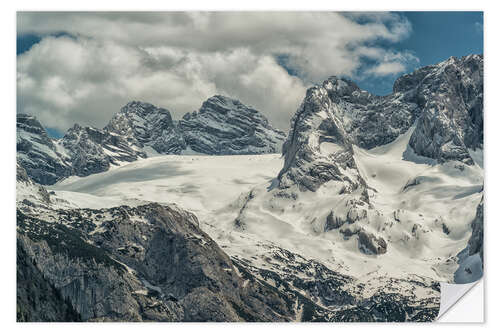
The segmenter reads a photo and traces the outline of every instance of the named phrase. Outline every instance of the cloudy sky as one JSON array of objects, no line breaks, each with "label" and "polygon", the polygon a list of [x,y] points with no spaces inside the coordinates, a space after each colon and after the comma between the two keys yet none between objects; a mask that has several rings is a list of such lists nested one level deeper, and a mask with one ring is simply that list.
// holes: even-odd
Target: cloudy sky
[{"label": "cloudy sky", "polygon": [[438,62],[450,57],[483,52],[483,19],[481,13],[445,12],[368,13],[300,12],[186,12],[54,13],[19,12],[17,16],[17,112],[33,114],[57,137],[75,123],[103,127],[120,108],[130,100],[143,100],[168,109],[177,120],[185,113],[198,109],[203,101],[214,94],[221,94],[236,98],[264,113],[276,127],[287,130],[290,118],[300,104],[306,89],[332,75],[344,76],[353,79],[364,89],[380,95],[390,93],[395,78],[418,67]]}]

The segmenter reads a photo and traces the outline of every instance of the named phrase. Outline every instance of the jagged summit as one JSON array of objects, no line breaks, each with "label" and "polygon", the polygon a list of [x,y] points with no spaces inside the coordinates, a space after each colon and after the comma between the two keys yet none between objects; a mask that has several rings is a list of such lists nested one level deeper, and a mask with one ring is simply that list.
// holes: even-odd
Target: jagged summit
[{"label": "jagged summit", "polygon": [[335,93],[340,97],[353,94],[355,91],[359,91],[361,90],[355,82],[349,79],[337,77],[338,76],[331,76],[323,82],[322,86],[331,94]]},{"label": "jagged summit", "polygon": [[342,81],[337,81],[333,84],[327,80],[323,86],[311,88],[307,91],[306,96],[301,106],[291,120],[291,129],[282,149],[285,160],[284,166],[279,175],[280,185],[284,188],[297,185],[301,188],[314,191],[323,183],[333,179],[343,180],[353,185],[358,182],[350,177],[344,177],[340,168],[355,168],[355,163],[352,157],[352,143],[345,130],[335,105],[330,98],[329,91],[324,86],[329,88],[343,86]]},{"label": "jagged summit", "polygon": [[178,126],[189,148],[197,152],[219,155],[277,153],[285,137],[284,133],[272,127],[266,117],[256,110],[243,104],[239,101],[225,96],[215,95],[205,101],[197,112],[188,113],[179,121]]},{"label": "jagged summit", "polygon": [[[246,106],[238,100],[226,96],[220,95],[214,95],[203,102],[203,103],[199,111],[203,113],[204,112],[215,111],[225,113],[229,110],[246,112],[247,110],[258,112],[250,107]],[[213,107],[214,106],[219,106],[219,108]]]},{"label": "jagged summit", "polygon": [[157,107],[149,103],[133,101],[126,104],[119,112],[114,115],[105,129],[112,133],[123,136],[129,143],[142,149],[149,147],[156,153],[167,154],[178,154],[185,148],[185,144],[181,134],[178,131],[168,110],[163,108]]},{"label": "jagged summit", "polygon": [[126,104],[121,108],[119,112],[126,113],[131,112],[129,111],[135,112],[142,111],[143,114],[146,113],[161,111],[168,111],[168,110],[161,108],[159,108],[152,104],[147,102],[136,100],[132,100]]},{"label": "jagged summit", "polygon": [[[417,201],[432,192],[420,192],[417,200],[414,193],[435,187],[429,183],[433,178],[407,172],[405,168],[424,170],[434,165],[438,175],[456,170],[462,170],[451,177],[465,177],[475,186],[482,181],[481,166],[473,160],[472,155],[481,156],[483,143],[482,135],[483,111],[483,60],[482,56],[470,56],[459,59],[453,58],[439,64],[422,68],[397,80],[394,93],[386,96],[377,96],[364,91],[348,80],[331,77],[320,85],[309,88],[303,101],[291,121],[290,130],[282,149],[285,162],[278,175],[278,186],[274,187],[269,198],[265,195],[252,201],[291,200],[288,206],[314,197],[314,213],[306,217],[315,225],[314,231],[340,233],[346,240],[356,235],[360,252],[383,254],[394,244],[390,239],[399,233],[392,230],[393,222],[383,222],[382,226],[372,228],[380,221],[401,221],[397,212],[388,210],[384,199],[395,197],[389,207],[405,207],[408,202],[418,207]],[[424,217],[429,228],[434,228],[437,222],[441,222],[444,230],[449,230],[441,216],[433,216],[432,209],[427,211],[419,207],[419,218]],[[477,196],[475,191],[458,194],[455,199],[469,196],[473,206]],[[298,208],[294,220],[300,220],[303,213]],[[415,236],[420,225],[416,224],[410,228]],[[462,203],[452,209],[459,210],[470,203]],[[243,224],[244,220],[239,218],[238,223]],[[388,165],[380,167],[386,160]],[[245,216],[244,210],[239,216]]]},{"label": "jagged summit", "polygon": [[[333,76],[324,81],[322,85],[312,87],[308,90],[303,103],[293,118],[288,138],[284,146],[283,153],[290,151],[289,147],[304,131],[308,131],[308,136],[315,138],[329,126],[334,131],[346,131],[346,140],[360,147],[369,149],[391,142],[415,124],[416,128],[409,142],[409,147],[419,155],[434,159],[440,162],[455,160],[470,164],[474,163],[467,149],[482,148],[483,136],[483,55],[470,55],[459,59],[452,57],[441,63],[421,68],[410,74],[404,75],[396,80],[394,87],[394,93],[386,96],[376,96],[359,88],[354,82]],[[310,119],[313,114],[317,120]]]},{"label": "jagged summit", "polygon": [[16,134],[17,138],[16,143],[18,163],[23,167],[33,180],[41,184],[50,184],[54,183],[61,178],[71,174],[71,166],[67,159],[63,151],[59,150],[57,144],[50,138],[41,123],[34,116],[23,114],[17,114],[16,121],[16,125],[17,129]]},{"label": "jagged summit", "polygon": [[73,168],[73,174],[82,177],[108,170],[113,165],[119,165],[123,162],[131,162],[136,160],[141,157],[146,157],[146,155],[134,146],[129,144],[123,136],[117,135],[108,131],[92,127],[85,127],[75,124],[57,143],[62,146],[69,157]]},{"label": "jagged summit", "polygon": [[275,153],[279,152],[285,137],[284,133],[272,127],[267,119],[258,111],[243,104],[238,100],[220,95],[216,95],[206,100],[202,105],[198,112],[188,113],[179,121],[174,121],[169,110],[142,101],[131,101],[124,106],[114,115],[106,126],[102,129],[74,124],[60,140],[54,140],[49,137],[41,124],[32,116],[19,114],[17,122],[18,132],[18,151],[20,155],[20,162],[34,180],[42,184],[52,184],[70,175],[86,176],[108,170],[112,166],[158,154],[252,154]]},{"label": "jagged summit", "polygon": [[172,126],[173,124],[172,118],[170,112],[166,109],[155,106],[149,103],[137,101],[131,101],[121,108],[120,111],[115,114],[105,128],[109,131],[122,135],[126,135],[130,136],[137,135],[141,136],[146,134],[147,127],[150,126],[159,125],[158,122],[166,126]]}]

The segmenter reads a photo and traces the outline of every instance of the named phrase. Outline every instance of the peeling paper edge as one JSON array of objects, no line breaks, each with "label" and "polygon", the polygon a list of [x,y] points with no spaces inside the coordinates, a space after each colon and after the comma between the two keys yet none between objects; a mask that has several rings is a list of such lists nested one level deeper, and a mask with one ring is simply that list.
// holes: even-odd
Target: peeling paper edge
[{"label": "peeling paper edge", "polygon": [[437,322],[449,323],[452,322],[484,322],[483,304],[476,304],[476,302],[468,304],[468,308],[475,310],[474,316],[478,315],[477,311],[481,311],[481,316],[482,320],[477,321],[477,319],[469,320],[465,317],[461,321],[452,320],[448,320],[446,315],[454,310],[452,308],[467,294],[476,286],[481,287],[482,292],[480,298],[474,299],[475,301],[483,303],[484,301],[484,280],[481,279],[474,282],[466,284],[455,284],[441,283],[441,301],[439,314],[435,320]]}]

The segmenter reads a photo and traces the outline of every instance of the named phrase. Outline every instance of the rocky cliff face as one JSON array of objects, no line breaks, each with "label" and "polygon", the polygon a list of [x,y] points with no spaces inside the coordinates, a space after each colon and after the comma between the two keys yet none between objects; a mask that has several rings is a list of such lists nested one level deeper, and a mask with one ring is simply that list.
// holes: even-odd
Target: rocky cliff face
[{"label": "rocky cliff face", "polygon": [[341,182],[345,185],[343,191],[351,192],[365,183],[359,175],[353,156],[353,140],[346,130],[342,120],[344,111],[339,106],[338,102],[341,97],[359,90],[352,82],[342,80],[332,77],[320,86],[308,89],[305,99],[291,121],[291,128],[288,136],[283,146],[283,154],[285,159],[284,166],[278,176],[281,188],[286,188],[297,184],[299,188],[314,191],[325,182],[333,180]]},{"label": "rocky cliff face", "polygon": [[214,155],[253,154],[278,153],[285,137],[284,133],[272,127],[264,116],[256,110],[247,106],[236,100],[224,96],[216,95],[205,101],[197,112],[186,114],[179,122],[179,129],[182,133],[188,147],[197,152]]},{"label": "rocky cliff face", "polygon": [[[378,161],[384,161],[383,151],[398,138],[407,136],[401,158],[412,162],[416,159],[423,160],[433,165],[454,162],[438,171],[442,172],[449,167],[464,170],[464,166],[475,166],[470,151],[483,148],[483,56],[473,55],[459,59],[451,58],[439,64],[422,68],[397,80],[394,85],[394,92],[386,96],[376,96],[360,89],[353,81],[331,76],[321,84],[308,89],[301,105],[291,120],[291,126],[283,148],[284,165],[278,175],[278,187],[273,189],[273,198],[288,198],[300,203],[300,197],[316,196],[318,201],[325,200],[324,204],[314,215],[314,220],[325,220],[319,227],[323,232],[339,232],[347,240],[353,236],[357,237],[358,248],[362,253],[380,255],[385,254],[391,245],[385,227],[373,228],[373,221],[388,220],[385,204],[378,205],[371,199],[385,195],[377,193],[387,187],[376,178],[378,165],[369,175],[367,170],[374,166],[374,155]],[[358,159],[368,155],[373,148],[377,148],[367,164],[361,166]],[[384,178],[389,184],[393,181],[389,178]],[[325,211],[329,204],[333,209]],[[390,191],[401,191],[400,187]],[[394,192],[386,193],[390,197]]]},{"label": "rocky cliff face", "polygon": [[118,165],[122,162],[131,162],[136,160],[141,157],[146,157],[146,154],[134,146],[129,144],[124,137],[102,130],[91,127],[84,127],[77,124],[69,129],[62,139],[58,143],[65,149],[66,154],[70,156],[70,160],[73,170],[72,174],[83,177],[92,174],[107,171],[111,165]]},{"label": "rocky cliff face", "polygon": [[144,102],[133,101],[124,106],[118,113],[114,115],[105,129],[109,131],[125,138],[131,144],[141,148],[150,147],[159,154],[179,154],[186,146],[183,138],[173,121],[169,111]]},{"label": "rocky cliff face", "polygon": [[173,121],[169,111],[144,102],[133,101],[124,106],[110,121],[104,129],[85,127],[76,124],[59,140],[54,140],[49,137],[43,127],[34,117],[26,115],[17,115],[17,145],[19,161],[33,179],[40,184],[51,185],[63,178],[73,175],[83,176],[106,171],[112,166],[157,154],[170,154],[199,153],[212,155],[235,154],[259,154],[279,152],[285,137],[284,133],[273,128],[262,114],[236,100],[221,96],[214,96],[203,103],[199,111],[186,115],[178,123]]},{"label": "rocky cliff face", "polygon": [[482,262],[484,262],[483,251],[484,245],[483,241],[484,237],[483,235],[484,231],[484,197],[482,197],[476,211],[476,215],[474,219],[471,224],[472,226],[472,234],[470,238],[468,243],[469,247],[468,254],[470,256],[479,253]]},{"label": "rocky cliff face", "polygon": [[17,274],[17,293],[16,298],[17,302],[16,311],[16,318],[18,322],[52,322],[57,321],[68,322],[81,321],[80,317],[69,302],[63,298],[59,291],[45,279],[43,275],[29,256],[25,251],[20,242],[18,240],[16,262]]},{"label": "rocky cliff face", "polygon": [[[473,55],[458,59],[453,57],[439,64],[422,68],[397,80],[394,85],[394,93],[387,96],[376,96],[362,90],[351,81],[335,77],[331,77],[320,86],[316,86],[309,89],[302,104],[292,119],[290,131],[283,147],[285,164],[279,175],[281,186],[288,186],[291,182],[313,191],[326,180],[347,178],[348,172],[338,172],[337,168],[355,170],[355,164],[352,160],[351,144],[362,148],[369,149],[389,143],[405,132],[415,123],[416,127],[410,139],[409,146],[417,154],[443,162],[451,160],[460,161],[469,165],[474,163],[467,149],[483,148],[483,56]],[[326,154],[331,156],[330,162],[325,161]]]},{"label": "rocky cliff face", "polygon": [[[66,320],[68,312],[85,321],[281,321],[294,319],[295,314],[288,297],[257,281],[246,281],[240,277],[244,269],[238,270],[214,242],[198,228],[196,218],[191,214],[174,207],[153,204],[134,208],[124,206],[107,210],[87,210],[45,211],[46,215],[41,218],[35,217],[22,208],[17,212],[19,260],[34,263],[31,270],[23,270],[23,279],[35,279],[46,286],[47,290],[58,294],[66,307],[53,309],[51,304],[18,303],[18,319],[31,320],[38,313],[54,320]],[[18,295],[29,294],[30,288],[18,281]],[[42,309],[35,310],[29,307],[38,306]]]},{"label": "rocky cliff face", "polygon": [[425,67],[411,74],[403,76],[395,83],[394,90],[412,96],[412,100],[420,106],[421,114],[415,129],[409,144],[417,154],[436,159],[440,162],[448,160],[458,160],[470,165],[474,163],[467,149],[483,148],[483,57],[479,55],[472,55],[458,59],[453,57],[437,65]]},{"label": "rocky cliff face", "polygon": [[41,184],[52,184],[61,178],[71,175],[72,171],[71,165],[64,154],[49,136],[41,124],[35,117],[18,113],[16,126],[17,130],[17,156],[18,162],[22,165],[33,180]]}]

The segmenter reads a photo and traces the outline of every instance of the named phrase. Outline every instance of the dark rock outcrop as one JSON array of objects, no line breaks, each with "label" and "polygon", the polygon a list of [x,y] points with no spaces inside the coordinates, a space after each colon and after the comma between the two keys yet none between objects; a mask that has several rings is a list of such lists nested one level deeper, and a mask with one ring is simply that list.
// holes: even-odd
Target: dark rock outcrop
[{"label": "dark rock outcrop", "polygon": [[158,153],[163,154],[178,154],[187,147],[184,140],[173,121],[170,112],[164,108],[160,108],[148,103],[136,101],[132,101],[125,105],[118,113],[114,115],[105,129],[126,139],[131,145],[143,148],[148,146]]},{"label": "dark rock outcrop", "polygon": [[472,234],[468,242],[469,250],[468,252],[469,256],[479,253],[481,259],[484,263],[483,250],[484,246],[483,242],[484,222],[484,196],[483,196],[476,210],[476,215],[474,219],[471,224],[472,230]]},{"label": "dark rock outcrop", "polygon": [[56,321],[67,322],[73,322],[82,320],[79,315],[68,300],[63,298],[60,292],[45,279],[43,275],[36,266],[36,262],[28,255],[19,241],[17,245],[16,268],[17,285],[16,306],[16,318],[17,322],[52,322]]},{"label": "dark rock outcrop", "polygon": [[444,62],[431,66],[427,66],[399,79],[394,86],[394,90],[413,96],[413,101],[418,104],[422,111],[409,144],[417,154],[436,159],[440,162],[451,160],[458,160],[470,165],[474,163],[467,149],[483,148],[483,57],[479,55],[472,55],[459,59],[452,57]]},{"label": "dark rock outcrop", "polygon": [[113,134],[107,131],[91,127],[85,127],[75,124],[72,128],[71,127],[60,141],[60,143],[70,157],[70,161],[72,166],[72,174],[83,177],[88,175],[106,171],[113,165],[117,165],[121,162],[129,162],[137,160],[140,157],[146,157],[146,154],[129,145],[123,137]]},{"label": "dark rock outcrop", "polygon": [[[235,269],[231,260],[199,227],[195,216],[174,206],[163,206],[155,203],[134,208],[125,206],[102,210],[59,210],[33,216],[21,208],[17,213],[18,242],[23,259],[34,263],[34,270],[25,274],[25,278],[35,277],[43,284],[52,286],[71,309],[84,321],[151,321],[284,321],[291,320],[295,314],[288,297],[256,281],[245,283],[240,276],[245,268]],[[21,304],[21,320],[31,320],[33,310]],[[54,320],[65,320],[66,316],[47,308]],[[23,295],[30,292],[24,284],[18,282],[18,294]]]},{"label": "dark rock outcrop", "polygon": [[377,237],[374,235],[364,230],[360,230],[358,234],[358,246],[361,252],[368,254],[383,254],[387,252],[387,244],[385,240],[381,237]]},{"label": "dark rock outcrop", "polygon": [[179,128],[188,147],[197,152],[206,154],[215,155],[253,154],[278,153],[285,138],[285,133],[273,128],[262,114],[253,108],[244,105],[240,101],[223,96],[217,95],[206,100],[198,111],[186,114],[178,123]]},{"label": "dark rock outcrop", "polygon": [[416,154],[444,162],[451,160],[474,164],[467,149],[483,148],[483,55],[471,55],[460,59],[452,58],[436,65],[424,67],[400,78],[394,83],[394,92],[386,96],[376,96],[362,90],[352,81],[335,77],[331,77],[318,86],[308,89],[304,100],[292,119],[289,134],[283,146],[284,166],[279,175],[280,187],[286,188],[296,184],[302,189],[314,191],[325,182],[332,180],[344,182],[349,191],[365,184],[359,178],[357,168],[353,159],[352,144],[367,149],[389,143],[415,125],[415,129],[410,139],[409,146]]},{"label": "dark rock outcrop", "polygon": [[57,145],[48,135],[46,131],[39,121],[33,116],[22,114],[17,114],[17,121],[16,125],[17,131],[17,160],[24,168],[33,180],[41,184],[52,184],[62,178],[72,174],[72,168],[66,156],[58,149]]}]

